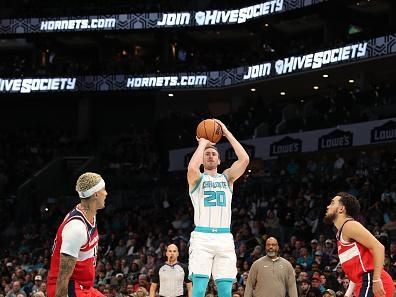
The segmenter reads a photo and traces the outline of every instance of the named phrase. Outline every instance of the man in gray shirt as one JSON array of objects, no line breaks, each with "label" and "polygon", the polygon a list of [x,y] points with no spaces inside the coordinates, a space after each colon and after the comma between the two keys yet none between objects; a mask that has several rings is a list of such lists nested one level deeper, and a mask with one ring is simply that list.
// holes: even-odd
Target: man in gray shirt
[{"label": "man in gray shirt", "polygon": [[298,297],[294,268],[286,259],[278,256],[279,248],[278,241],[273,237],[271,237],[266,240],[266,255],[257,260],[253,263],[248,276],[244,297],[283,297],[287,296],[292,297]]}]

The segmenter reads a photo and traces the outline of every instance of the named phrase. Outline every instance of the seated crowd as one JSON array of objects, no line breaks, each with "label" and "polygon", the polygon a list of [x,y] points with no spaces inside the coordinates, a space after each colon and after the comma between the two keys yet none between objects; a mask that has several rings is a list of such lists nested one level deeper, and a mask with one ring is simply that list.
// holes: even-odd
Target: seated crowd
[{"label": "seated crowd", "polygon": [[[359,198],[362,208],[362,213],[359,219],[384,245],[386,250],[385,267],[396,280],[396,187],[395,178],[396,158],[392,144],[379,146],[351,149],[341,152],[325,152],[286,157],[265,161],[257,160],[257,165],[249,171],[237,182],[234,193],[232,229],[238,261],[238,274],[234,289],[235,296],[242,296],[251,264],[264,254],[264,241],[269,236],[275,236],[280,244],[280,255],[290,261],[294,267],[300,296],[321,296],[328,288],[342,297],[348,280],[340,268],[333,228],[321,223],[330,197],[337,191],[346,191]],[[154,269],[164,258],[165,247],[170,243],[178,244],[181,262],[188,263],[189,235],[193,228],[193,212],[186,184],[185,172],[165,173],[159,169],[160,152],[154,147],[163,140],[179,145],[194,145],[188,132],[174,138],[187,140],[174,143],[171,135],[166,139],[159,139],[155,133],[146,129],[142,131],[132,128],[101,151],[103,177],[108,180],[109,194],[108,207],[97,216],[100,235],[100,246],[95,284],[107,297],[146,296]],[[22,222],[14,220],[15,199],[1,199],[1,214],[0,269],[1,280],[0,295],[10,297],[45,296],[50,253],[56,229],[66,212],[64,199],[42,207],[41,213],[33,213]],[[55,157],[82,149],[93,153],[91,146],[80,146],[66,133],[46,132],[43,138],[36,132],[24,131],[16,135],[1,133],[0,179],[3,194],[15,191],[16,184],[38,170],[47,162]],[[248,105],[224,119],[238,135],[252,137],[253,129],[245,134],[237,127],[243,127],[248,114],[259,110],[260,105]],[[390,106],[394,99],[386,88],[373,88],[375,105]],[[178,118],[161,120],[158,125],[164,129]],[[216,288],[213,283],[208,289],[208,296],[216,296]],[[191,118],[185,116],[183,122],[193,130]],[[333,100],[334,107],[345,104],[342,100]],[[363,100],[362,110],[371,104]],[[197,113],[195,120],[205,115]]]},{"label": "seated crowd", "polygon": [[[395,156],[391,151],[383,148],[374,148],[358,153],[353,151],[337,154],[306,155],[301,161],[288,158],[265,162],[262,168],[246,174],[236,186],[233,204],[233,217],[232,230],[234,234],[238,271],[237,281],[234,285],[234,297],[242,296],[251,264],[264,254],[264,241],[269,236],[275,236],[281,245],[280,254],[293,264],[300,296],[322,296],[328,288],[342,297],[348,282],[339,263],[333,229],[321,222],[331,194],[336,190],[346,190],[359,198],[362,206],[362,214],[359,219],[384,244],[386,251],[386,268],[396,280],[396,217],[395,208],[396,198],[394,178]],[[181,173],[168,176],[165,185],[159,185],[148,203],[136,200],[130,208],[113,208],[110,192],[108,207],[97,216],[101,235],[95,286],[108,297],[135,296],[146,296],[150,286],[150,280],[156,265],[165,259],[165,247],[170,243],[177,243],[180,253],[179,260],[188,264],[188,250],[189,234],[193,228],[192,219],[192,207],[185,185],[185,175]],[[49,257],[56,228],[65,214],[62,205],[54,204],[45,215],[37,216],[10,232],[11,226],[5,226],[2,235],[1,263],[0,268],[1,278],[0,295],[12,297],[34,296],[38,297],[46,294],[45,283],[49,265]],[[208,287],[207,296],[216,296],[216,288],[214,284]]]}]

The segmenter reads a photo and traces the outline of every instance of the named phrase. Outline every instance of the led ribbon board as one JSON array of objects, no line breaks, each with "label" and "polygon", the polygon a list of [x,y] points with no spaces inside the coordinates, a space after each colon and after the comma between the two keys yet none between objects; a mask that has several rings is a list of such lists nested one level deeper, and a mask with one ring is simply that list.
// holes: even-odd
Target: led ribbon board
[{"label": "led ribbon board", "polygon": [[42,92],[65,91],[71,91],[76,90],[76,78],[28,78],[4,79],[0,78],[0,93],[20,93],[25,94],[35,92]]},{"label": "led ribbon board", "polygon": [[288,75],[323,69],[330,66],[346,65],[355,62],[396,54],[396,34],[374,38],[370,40],[315,52],[299,56],[291,56],[273,61],[258,64],[219,71],[211,71],[199,73],[188,72],[165,75],[151,74],[135,76],[123,74],[115,75],[102,75],[61,78],[0,78],[0,93],[21,93],[63,91],[107,91],[153,89],[205,89],[226,88],[254,81],[263,81],[270,78],[282,77]]},{"label": "led ribbon board", "polygon": [[272,0],[245,7],[229,10],[210,10],[202,11],[154,13],[142,13],[73,17],[43,18],[5,19],[0,20],[0,34],[18,34],[39,33],[60,32],[83,31],[126,30],[135,30],[159,28],[192,27],[197,26],[224,25],[241,24],[251,20],[274,14],[301,8],[327,1],[328,0]]}]

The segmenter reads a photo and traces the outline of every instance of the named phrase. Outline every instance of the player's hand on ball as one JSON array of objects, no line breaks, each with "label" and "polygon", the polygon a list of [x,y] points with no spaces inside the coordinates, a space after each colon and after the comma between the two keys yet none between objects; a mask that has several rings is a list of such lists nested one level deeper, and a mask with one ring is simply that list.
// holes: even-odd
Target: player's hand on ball
[{"label": "player's hand on ball", "polygon": [[222,130],[223,136],[226,136],[229,131],[225,125],[224,123],[217,119],[213,119],[221,126]]},{"label": "player's hand on ball", "polygon": [[214,146],[216,144],[212,142],[207,139],[202,137],[200,139],[197,135],[196,137],[196,141],[197,140],[199,144],[204,143],[205,146],[209,144]]},{"label": "player's hand on ball", "polygon": [[213,119],[206,119],[200,122],[197,127],[196,130],[196,134],[199,138],[203,138],[207,139],[212,143],[217,143],[222,138],[223,134],[222,128],[220,124],[216,122],[216,120],[212,118]]}]

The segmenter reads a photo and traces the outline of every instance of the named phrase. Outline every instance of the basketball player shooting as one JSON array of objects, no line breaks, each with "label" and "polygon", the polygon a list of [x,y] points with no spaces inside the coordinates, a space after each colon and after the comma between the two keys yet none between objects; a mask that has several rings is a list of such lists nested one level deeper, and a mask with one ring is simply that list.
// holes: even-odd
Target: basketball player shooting
[{"label": "basketball player shooting", "polygon": [[[217,171],[220,161],[218,150],[214,143],[207,139],[197,137],[198,146],[189,163],[187,176],[190,195],[194,209],[194,217],[195,229],[191,234],[189,254],[189,270],[190,278],[193,282],[192,297],[204,297],[211,274],[216,283],[219,297],[231,297],[232,285],[237,275],[235,247],[233,237],[230,232],[231,216],[231,206],[233,187],[234,182],[244,173],[249,163],[249,156],[243,147],[221,121],[215,120],[217,124],[221,126],[223,136],[227,138],[234,150],[238,159],[220,175]],[[204,172],[199,171],[202,163]],[[213,135],[212,131],[208,131],[207,135]]]}]

